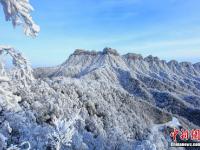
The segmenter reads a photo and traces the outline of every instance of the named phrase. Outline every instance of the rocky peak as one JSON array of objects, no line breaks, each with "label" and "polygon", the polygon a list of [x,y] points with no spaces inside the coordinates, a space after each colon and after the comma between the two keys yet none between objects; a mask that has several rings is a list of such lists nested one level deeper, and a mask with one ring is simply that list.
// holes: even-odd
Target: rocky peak
[{"label": "rocky peak", "polygon": [[143,59],[142,55],[134,53],[129,53],[123,56],[128,59],[138,60],[136,59],[142,60]]},{"label": "rocky peak", "polygon": [[181,62],[180,65],[184,67],[192,67],[192,63],[190,62]]},{"label": "rocky peak", "polygon": [[111,54],[117,56],[119,56],[119,54],[116,49],[114,49],[106,47],[106,48],[103,49],[103,54]]},{"label": "rocky peak", "polygon": [[194,67],[195,68],[199,70],[200,70],[200,62],[196,63],[193,65]]},{"label": "rocky peak", "polygon": [[104,48],[102,52],[100,52],[93,50],[92,51],[81,49],[76,49],[72,55],[90,55],[94,56],[100,54],[106,55],[107,54],[116,55],[114,56],[119,56],[119,54],[116,49],[114,49],[106,47],[107,48]]},{"label": "rocky peak", "polygon": [[179,65],[178,61],[174,60],[172,60],[168,62],[168,65],[171,66],[178,66]]},{"label": "rocky peak", "polygon": [[160,59],[158,57],[154,57],[151,55],[148,56],[143,59],[148,62],[156,61],[157,63]]},{"label": "rocky peak", "polygon": [[98,52],[94,51],[95,50],[90,51],[82,49],[76,49],[73,54],[74,55],[90,55],[94,56],[98,54]]}]

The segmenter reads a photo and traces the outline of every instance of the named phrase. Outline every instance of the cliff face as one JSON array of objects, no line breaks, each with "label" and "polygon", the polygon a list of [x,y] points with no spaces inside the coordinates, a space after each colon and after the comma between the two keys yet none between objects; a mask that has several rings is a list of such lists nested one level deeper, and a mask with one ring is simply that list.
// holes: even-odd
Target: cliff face
[{"label": "cliff face", "polygon": [[200,67],[199,63],[193,64],[186,62],[179,63],[176,61],[167,62],[156,57],[150,56],[144,58],[138,54],[128,54],[121,56],[116,50],[109,48],[105,48],[102,52],[88,51],[78,49],[62,64],[56,67],[46,68],[38,68],[33,71],[35,78],[25,87],[18,86],[22,79],[0,83],[4,90],[1,94],[1,112],[0,119],[4,121],[0,125],[0,141],[4,147],[10,147],[12,143],[17,147],[31,147],[31,149],[100,149],[137,149],[174,149],[169,146],[170,141],[169,132],[173,127],[196,128],[200,127]]}]

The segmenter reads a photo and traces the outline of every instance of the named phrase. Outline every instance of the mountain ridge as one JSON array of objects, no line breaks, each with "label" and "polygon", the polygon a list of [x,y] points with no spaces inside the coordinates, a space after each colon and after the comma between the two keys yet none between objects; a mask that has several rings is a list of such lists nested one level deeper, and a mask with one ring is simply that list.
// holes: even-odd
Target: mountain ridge
[{"label": "mountain ridge", "polygon": [[[77,49],[64,63],[57,67],[52,74],[42,77],[53,77],[51,78],[62,76],[88,80],[106,81],[106,82],[120,86],[124,89],[129,93],[146,101],[150,102],[150,103],[168,111],[173,111],[177,114],[182,114],[182,116],[187,112],[186,108],[189,108],[191,113],[195,112],[197,108],[199,113],[200,99],[200,71],[198,68],[199,63],[193,64],[189,62],[178,62],[174,60],[167,62],[151,55],[144,58],[139,54],[130,53],[123,55],[119,55],[116,49],[108,48],[104,48],[103,52],[88,51]],[[173,110],[173,105],[175,106],[179,105],[183,107],[177,110]],[[161,102],[159,97],[166,97],[166,100],[162,101]],[[198,120],[194,119],[192,123],[199,124]],[[191,119],[188,114],[187,119]],[[198,113],[195,114],[198,116]]]},{"label": "mountain ridge", "polygon": [[[128,62],[126,61],[131,60],[136,61],[134,62],[141,61],[151,63],[156,63],[158,64],[167,66],[170,69],[176,70],[177,67],[183,67],[194,70],[195,69],[198,71],[200,71],[200,62],[194,63],[193,63],[186,61],[179,62],[175,60],[171,60],[167,62],[168,61],[160,59],[157,57],[155,57],[151,55],[144,57],[142,55],[134,53],[129,53],[122,55],[119,54],[116,49],[108,48],[104,48],[103,51],[86,50],[82,49],[76,49],[63,64],[59,65],[55,67],[39,67],[35,68],[35,70],[45,68],[54,69],[58,68],[66,63],[71,57],[80,56],[89,56],[93,57],[93,58],[98,56],[101,55],[101,56],[110,55],[118,56],[124,59],[127,64]],[[126,59],[128,60],[125,60]]]}]

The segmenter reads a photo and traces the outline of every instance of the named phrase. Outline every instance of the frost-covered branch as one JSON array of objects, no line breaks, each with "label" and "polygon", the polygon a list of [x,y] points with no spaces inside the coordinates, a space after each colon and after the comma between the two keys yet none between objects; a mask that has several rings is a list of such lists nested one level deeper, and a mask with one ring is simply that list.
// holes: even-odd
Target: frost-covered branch
[{"label": "frost-covered branch", "polygon": [[[21,53],[16,52],[15,49],[9,46],[0,46],[0,55],[2,55],[4,53],[9,54],[12,58],[12,62],[14,66],[14,70],[13,68],[12,71],[11,75],[14,80],[17,79],[15,80],[20,80],[24,82],[23,84],[27,84],[26,83],[33,80],[34,79],[32,73],[32,69],[29,64],[27,60],[27,59],[24,58],[21,54]],[[0,70],[2,73],[2,75],[0,73],[0,78],[3,75],[3,77],[6,77],[6,75],[2,62],[1,65],[0,65],[2,69]]]},{"label": "frost-covered branch", "polygon": [[27,36],[31,36],[33,37],[37,36],[37,35],[40,30],[39,26],[35,24],[35,23],[32,18],[30,14],[33,9],[34,8],[30,5],[29,0],[0,0],[1,5],[2,4],[5,16],[6,21],[12,21],[13,26],[15,27],[18,25],[23,25],[24,31],[24,32]]},{"label": "frost-covered branch", "polygon": [[75,125],[76,121],[81,120],[80,114],[80,110],[78,110],[78,112],[73,115],[68,121],[65,119],[60,119],[54,120],[54,124],[56,128],[56,131],[51,135],[53,139],[57,139],[56,142],[57,143],[53,142],[52,141],[52,146],[57,148],[60,149],[61,145],[70,146],[72,142],[72,139],[75,133]]}]

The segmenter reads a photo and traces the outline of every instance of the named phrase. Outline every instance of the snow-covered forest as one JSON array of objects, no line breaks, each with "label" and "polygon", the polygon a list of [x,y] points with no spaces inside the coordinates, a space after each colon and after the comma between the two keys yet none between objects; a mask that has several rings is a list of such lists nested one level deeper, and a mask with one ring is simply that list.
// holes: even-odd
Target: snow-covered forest
[{"label": "snow-covered forest", "polygon": [[[103,51],[93,51],[78,49],[66,59],[66,61],[59,65],[50,67],[32,68],[25,57],[11,46],[0,45],[0,55],[3,57],[7,55],[12,59],[13,65],[12,69],[6,69],[2,61],[0,64],[0,150],[72,150],[105,150],[163,150],[186,149],[183,147],[177,148],[169,146],[171,142],[170,133],[174,128],[198,129],[200,125],[200,63],[180,62],[173,60],[168,62],[153,56],[144,57],[139,54],[129,53],[125,55],[120,55],[115,49],[109,48],[104,48]],[[0,0],[5,14],[6,21],[11,21],[14,27],[20,25],[24,28],[24,33],[28,36],[36,37],[39,31],[39,26],[35,24],[30,14],[33,9],[28,0]]]}]

